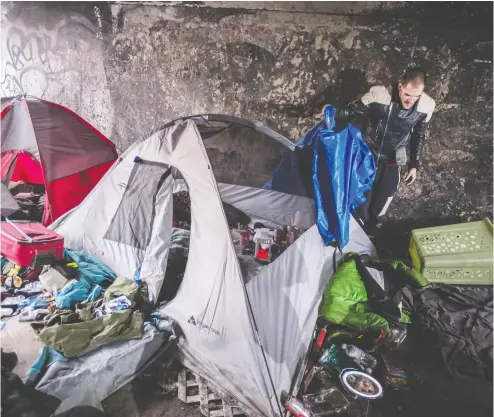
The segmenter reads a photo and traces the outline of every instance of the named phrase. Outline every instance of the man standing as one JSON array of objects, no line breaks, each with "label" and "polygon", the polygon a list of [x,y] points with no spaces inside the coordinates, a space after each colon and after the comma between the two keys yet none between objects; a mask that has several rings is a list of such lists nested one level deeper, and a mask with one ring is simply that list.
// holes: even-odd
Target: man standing
[{"label": "man standing", "polygon": [[337,121],[350,121],[357,116],[370,115],[371,132],[366,138],[376,160],[376,176],[372,190],[368,193],[366,202],[359,211],[362,218],[371,231],[375,228],[380,228],[387,210],[398,188],[400,181],[400,167],[407,163],[406,146],[410,142],[410,160],[405,180],[407,185],[413,184],[417,177],[417,170],[420,166],[421,160],[421,154],[424,146],[426,126],[430,120],[435,106],[434,100],[423,92],[425,87],[426,79],[426,72],[420,68],[408,68],[398,83],[387,88],[383,86],[375,86],[359,100],[351,103],[345,107],[337,110],[336,115]]}]

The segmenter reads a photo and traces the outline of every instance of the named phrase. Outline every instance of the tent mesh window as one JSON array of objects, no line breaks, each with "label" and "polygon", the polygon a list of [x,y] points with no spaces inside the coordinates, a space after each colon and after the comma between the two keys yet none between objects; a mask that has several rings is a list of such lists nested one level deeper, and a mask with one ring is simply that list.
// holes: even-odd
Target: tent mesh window
[{"label": "tent mesh window", "polygon": [[163,164],[154,164],[143,162],[135,164],[125,189],[124,195],[107,232],[104,238],[113,241],[143,250],[149,245],[155,213],[155,199],[165,180],[170,174],[170,168]]}]

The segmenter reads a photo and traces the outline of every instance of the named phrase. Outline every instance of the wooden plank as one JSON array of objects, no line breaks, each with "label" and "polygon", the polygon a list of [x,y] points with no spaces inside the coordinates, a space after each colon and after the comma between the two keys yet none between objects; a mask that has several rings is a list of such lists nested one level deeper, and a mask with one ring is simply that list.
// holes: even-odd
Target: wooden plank
[{"label": "wooden plank", "polygon": [[[210,386],[207,380],[195,374],[186,368],[183,368],[178,374],[178,398],[183,402],[187,404],[198,404],[202,415],[206,417],[224,417],[245,416],[241,409],[236,404],[236,402],[232,405],[223,400],[220,396],[218,396]],[[189,395],[187,389],[196,388],[197,394]],[[221,400],[221,405],[217,403]]]},{"label": "wooden plank", "polygon": [[186,388],[187,390],[187,385],[186,376],[187,378],[186,371],[187,373],[186,368],[183,368],[178,374],[178,397],[180,401],[187,403],[187,395]]},{"label": "wooden plank", "polygon": [[[201,396],[198,394],[194,395],[187,396],[185,403],[189,404],[193,404],[200,403],[201,400]],[[208,401],[222,400],[219,398],[213,394],[208,394],[207,402]]]},{"label": "wooden plank", "polygon": [[233,411],[231,406],[224,401],[222,401],[223,409],[223,413],[224,417],[233,417]]}]

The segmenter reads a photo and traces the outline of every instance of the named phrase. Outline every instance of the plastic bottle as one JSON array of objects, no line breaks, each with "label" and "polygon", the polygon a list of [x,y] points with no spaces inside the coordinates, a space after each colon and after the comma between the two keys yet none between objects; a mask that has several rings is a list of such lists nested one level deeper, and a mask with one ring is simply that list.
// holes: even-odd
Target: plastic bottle
[{"label": "plastic bottle", "polygon": [[364,370],[370,374],[377,364],[377,360],[372,356],[354,345],[350,345],[342,344],[342,347],[345,351],[347,355],[353,359],[355,363],[356,363]]}]

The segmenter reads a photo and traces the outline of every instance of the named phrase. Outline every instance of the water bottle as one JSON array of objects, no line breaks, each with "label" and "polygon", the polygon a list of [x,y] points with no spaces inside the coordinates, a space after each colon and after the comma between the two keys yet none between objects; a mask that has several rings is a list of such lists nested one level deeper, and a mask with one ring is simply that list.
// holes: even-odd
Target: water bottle
[{"label": "water bottle", "polygon": [[364,370],[370,374],[377,364],[377,360],[372,356],[364,351],[353,345],[342,344],[342,347],[345,351],[347,355],[353,359],[356,364],[357,364]]}]

